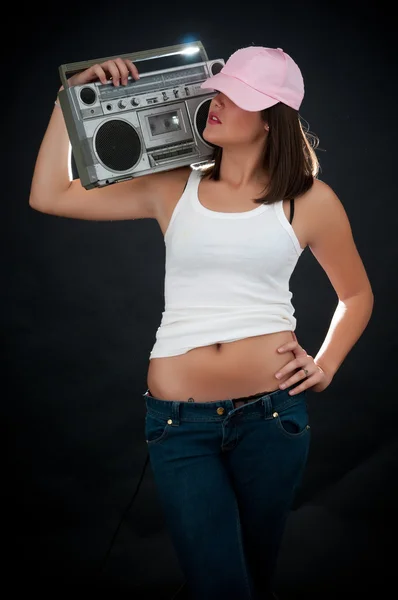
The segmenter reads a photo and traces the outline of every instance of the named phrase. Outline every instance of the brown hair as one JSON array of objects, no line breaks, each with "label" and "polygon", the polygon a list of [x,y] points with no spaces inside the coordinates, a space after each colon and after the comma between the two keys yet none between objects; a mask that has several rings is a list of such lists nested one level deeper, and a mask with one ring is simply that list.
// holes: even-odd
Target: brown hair
[{"label": "brown hair", "polygon": [[[298,111],[280,102],[275,105],[260,112],[263,119],[269,126],[268,136],[264,147],[263,160],[264,171],[269,175],[269,184],[264,190],[265,194],[261,197],[253,200],[257,204],[271,204],[282,199],[293,199],[303,194],[311,188],[320,169],[320,165],[315,150],[319,143],[318,137],[303,129]],[[218,182],[220,176],[220,168],[222,157],[222,148],[216,145],[210,164],[202,166],[203,176]]]}]

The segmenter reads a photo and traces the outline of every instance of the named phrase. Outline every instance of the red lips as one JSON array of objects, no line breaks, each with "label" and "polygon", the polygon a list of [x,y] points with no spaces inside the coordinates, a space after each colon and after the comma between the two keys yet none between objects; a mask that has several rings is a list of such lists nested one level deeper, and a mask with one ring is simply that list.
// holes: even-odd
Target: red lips
[{"label": "red lips", "polygon": [[221,124],[221,121],[216,113],[212,111],[208,115],[208,122],[214,124]]}]

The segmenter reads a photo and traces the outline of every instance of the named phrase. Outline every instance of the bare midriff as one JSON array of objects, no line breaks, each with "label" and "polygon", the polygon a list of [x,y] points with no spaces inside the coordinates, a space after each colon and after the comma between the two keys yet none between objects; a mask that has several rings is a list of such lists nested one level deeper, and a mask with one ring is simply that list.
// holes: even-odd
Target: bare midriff
[{"label": "bare midriff", "polygon": [[[282,345],[295,339],[294,333],[289,330],[245,338],[234,342],[218,343],[192,349],[185,354],[150,359],[147,377],[147,384],[151,395],[159,399],[169,400],[205,402],[229,399],[243,398],[264,392],[271,392],[279,389],[280,384],[290,378],[295,370],[278,380],[274,375],[296,356],[290,351],[279,354],[278,349]],[[224,194],[221,182],[208,181],[200,183],[200,202],[209,208],[220,211],[242,212],[253,208],[254,189],[239,192],[235,195],[228,189]],[[304,195],[296,204],[294,216],[294,230],[302,248],[306,247],[312,220],[311,194],[316,197],[316,181],[313,190]],[[169,187],[169,197],[160,207],[158,221],[161,231],[165,235],[176,203],[182,192],[189,174],[189,168],[176,171],[175,181]],[[284,201],[283,207],[287,219],[290,215],[290,201]]]},{"label": "bare midriff", "polygon": [[232,342],[214,344],[193,349],[184,354],[168,357],[154,358],[150,361],[147,378],[147,385],[152,396],[166,400],[205,402],[241,398],[264,392],[271,392],[279,389],[279,385],[293,374],[286,375],[279,380],[274,376],[282,367],[295,358],[293,352],[278,353],[278,348],[287,342],[294,340],[294,335],[290,330],[247,338]]}]

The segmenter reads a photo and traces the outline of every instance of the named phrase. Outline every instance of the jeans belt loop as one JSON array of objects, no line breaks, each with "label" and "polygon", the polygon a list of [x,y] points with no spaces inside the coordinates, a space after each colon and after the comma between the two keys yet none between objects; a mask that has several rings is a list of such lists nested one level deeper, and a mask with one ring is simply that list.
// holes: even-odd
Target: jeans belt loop
[{"label": "jeans belt loop", "polygon": [[180,408],[182,404],[182,402],[176,401],[172,401],[171,410],[171,415],[172,425],[180,426]]}]

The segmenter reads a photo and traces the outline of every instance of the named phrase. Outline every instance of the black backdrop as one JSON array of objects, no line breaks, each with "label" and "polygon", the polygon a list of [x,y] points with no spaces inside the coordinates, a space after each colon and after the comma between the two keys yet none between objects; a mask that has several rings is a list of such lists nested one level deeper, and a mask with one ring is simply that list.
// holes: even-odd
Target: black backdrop
[{"label": "black backdrop", "polygon": [[[183,581],[160,511],[143,436],[147,360],[163,308],[164,245],[159,226],[153,221],[91,222],[54,217],[36,212],[27,203],[35,160],[59,85],[59,64],[181,43],[187,39],[202,40],[210,58],[227,57],[237,48],[252,44],[283,48],[300,64],[306,84],[306,96],[299,112],[319,139],[320,178],[330,184],[343,202],[374,291],[375,309],[366,331],[345,360],[329,388],[320,394],[309,393],[312,443],[307,470],[288,523],[278,567],[278,589],[281,599],[355,597],[364,593],[380,599],[393,579],[397,522],[397,397],[395,386],[397,352],[396,331],[397,215],[395,175],[397,65],[392,13],[380,3],[368,9],[363,3],[261,3],[251,0],[238,4],[208,3],[202,7],[190,3],[141,3],[113,2],[14,6],[2,26],[13,42],[3,49],[3,86],[2,303],[3,360],[2,415],[4,449],[2,475],[4,572],[15,592],[23,588],[51,597],[83,592],[89,596],[171,598]],[[315,356],[326,334],[338,298],[323,271],[307,248],[291,279],[299,342]]]}]

